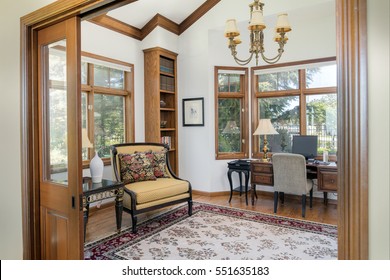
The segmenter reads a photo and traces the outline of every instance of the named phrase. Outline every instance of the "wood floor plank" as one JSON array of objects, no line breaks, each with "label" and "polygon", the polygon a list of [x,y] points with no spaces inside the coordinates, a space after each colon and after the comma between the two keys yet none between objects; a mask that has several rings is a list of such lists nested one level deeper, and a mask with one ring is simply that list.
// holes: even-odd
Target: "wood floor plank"
[{"label": "wood floor plank", "polygon": [[[206,203],[254,211],[270,214],[273,214],[273,197],[270,195],[258,194],[258,198],[252,207],[249,197],[249,205],[246,205],[244,194],[240,197],[238,193],[233,196],[230,204],[228,195],[214,196],[207,196],[196,194],[193,195],[193,201]],[[115,208],[111,203],[110,206],[97,209],[91,209],[87,226],[86,239],[87,243],[109,235],[116,232]],[[325,205],[320,198],[313,201],[313,207],[311,210],[307,201],[306,215],[305,220],[328,224],[337,225],[337,205],[334,201]],[[299,199],[286,196],[284,205],[278,204],[277,215],[297,219],[303,219],[301,216],[301,204]],[[122,229],[130,227],[131,223],[131,219],[129,213],[123,212],[122,223]],[[164,211],[161,209],[140,215],[139,222],[140,222]]]}]

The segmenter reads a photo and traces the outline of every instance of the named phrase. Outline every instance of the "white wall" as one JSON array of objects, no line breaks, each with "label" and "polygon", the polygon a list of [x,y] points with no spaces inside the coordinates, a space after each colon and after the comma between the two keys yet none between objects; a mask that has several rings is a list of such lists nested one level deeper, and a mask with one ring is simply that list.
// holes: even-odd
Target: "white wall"
[{"label": "white wall", "polygon": [[388,0],[380,0],[376,1],[367,1],[368,7],[368,61],[369,125],[368,129],[369,135],[369,207],[368,211],[369,217],[369,259],[390,259],[390,182],[389,178],[390,162],[389,158],[390,154],[390,139],[389,135],[390,123],[390,116],[389,111],[390,103],[389,94],[390,90],[389,81],[390,74],[389,65],[390,58],[389,54],[390,48],[389,40],[390,28],[390,6]]},{"label": "white wall", "polygon": [[38,0],[34,1],[26,0],[17,1],[9,0],[2,0],[0,12],[0,32],[1,36],[0,53],[0,79],[1,91],[0,114],[0,131],[2,132],[0,140],[0,152],[2,160],[0,162],[0,176],[1,180],[0,189],[0,259],[22,259],[23,255],[22,248],[22,212],[21,203],[20,138],[20,18],[25,15],[33,11],[54,1],[52,0]]},{"label": "white wall", "polygon": [[[222,1],[180,36],[179,41],[179,98],[200,97],[205,97],[205,126],[196,128],[190,127],[180,127],[179,134],[180,175],[190,180],[194,189],[209,192],[226,191],[230,189],[226,174],[228,160],[215,160],[214,123],[214,66],[236,66],[227,46],[227,40],[223,35],[226,18],[235,17],[239,25],[243,42],[238,48],[238,56],[242,59],[246,59],[249,55],[249,35],[247,28],[249,10],[243,1]],[[280,62],[286,62],[336,56],[335,27],[335,5],[333,0],[316,1],[317,5],[313,5],[314,1],[307,1],[298,1],[293,5],[288,1],[278,1],[264,6],[267,26],[265,37],[269,39],[265,44],[266,56],[271,57],[277,55],[277,45],[271,41],[274,35],[273,30],[278,12],[288,12],[293,31],[288,34],[289,40],[285,48],[285,52]],[[247,67],[255,66],[254,60]],[[179,110],[180,125],[182,114]],[[270,190],[266,186],[259,189]],[[259,61],[259,65],[264,65],[263,61]],[[237,185],[238,179],[234,177]],[[304,4],[308,5],[302,8]]]}]

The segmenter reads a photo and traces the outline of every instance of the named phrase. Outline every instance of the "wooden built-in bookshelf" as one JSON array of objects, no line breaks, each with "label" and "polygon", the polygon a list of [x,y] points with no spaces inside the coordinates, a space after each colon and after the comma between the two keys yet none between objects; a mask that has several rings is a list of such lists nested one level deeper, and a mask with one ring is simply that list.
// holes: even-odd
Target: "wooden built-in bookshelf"
[{"label": "wooden built-in bookshelf", "polygon": [[[144,50],[144,79],[145,129],[145,142],[155,142],[166,143],[170,145],[169,154],[170,164],[174,172],[178,175],[178,139],[177,102],[177,54],[159,47]],[[163,122],[166,122],[165,126]]]}]

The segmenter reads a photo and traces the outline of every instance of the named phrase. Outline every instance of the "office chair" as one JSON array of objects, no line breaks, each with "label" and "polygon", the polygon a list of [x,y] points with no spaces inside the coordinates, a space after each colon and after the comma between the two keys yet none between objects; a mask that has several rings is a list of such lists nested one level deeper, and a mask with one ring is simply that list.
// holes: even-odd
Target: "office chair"
[{"label": "office chair", "polygon": [[313,186],[312,180],[307,179],[306,166],[306,161],[304,156],[298,154],[282,153],[277,153],[272,156],[272,158],[274,177],[274,213],[277,213],[278,199],[279,195],[283,205],[284,201],[284,193],[301,195],[302,205],[302,217],[305,217],[306,205],[306,197],[307,193],[310,193],[310,208],[312,208]]}]

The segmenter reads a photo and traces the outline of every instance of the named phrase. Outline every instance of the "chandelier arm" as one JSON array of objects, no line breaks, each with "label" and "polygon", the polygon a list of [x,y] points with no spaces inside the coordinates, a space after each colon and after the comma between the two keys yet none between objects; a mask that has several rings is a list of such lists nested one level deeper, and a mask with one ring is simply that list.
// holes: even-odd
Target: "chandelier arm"
[{"label": "chandelier arm", "polygon": [[254,53],[252,51],[249,58],[245,60],[242,60],[237,57],[236,45],[234,44],[230,44],[229,48],[231,49],[231,54],[238,65],[244,66],[248,64],[251,60],[253,56]]},{"label": "chandelier arm", "polygon": [[233,57],[237,64],[242,65],[240,66],[244,66],[246,65],[252,60],[253,54],[252,52],[249,58],[245,60],[240,60],[242,59],[237,58],[236,54],[233,54]]},{"label": "chandelier arm", "polygon": [[285,43],[281,42],[277,43],[279,44],[278,55],[272,58],[268,58],[264,55],[264,51],[265,50],[261,51],[261,56],[264,61],[270,64],[274,64],[278,62],[282,56],[282,55],[284,52],[284,47]]},{"label": "chandelier arm", "polygon": [[278,55],[272,58],[268,58],[265,56],[263,52],[261,52],[261,56],[264,61],[270,64],[274,64],[278,62],[282,56],[283,52],[282,50]]}]

